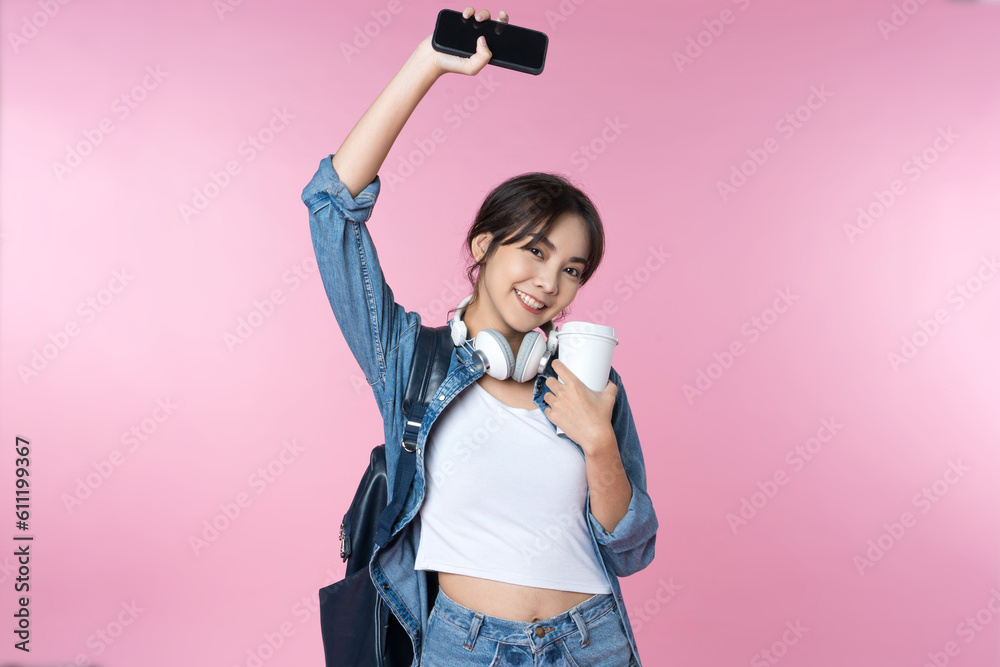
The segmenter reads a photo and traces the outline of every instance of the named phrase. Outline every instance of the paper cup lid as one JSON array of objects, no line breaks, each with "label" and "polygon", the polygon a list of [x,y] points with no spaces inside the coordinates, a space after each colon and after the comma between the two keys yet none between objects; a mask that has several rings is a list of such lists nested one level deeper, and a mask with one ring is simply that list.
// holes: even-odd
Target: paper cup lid
[{"label": "paper cup lid", "polygon": [[587,322],[578,321],[566,322],[561,325],[558,330],[559,334],[587,334],[601,336],[613,339],[617,343],[618,341],[614,334],[613,327]]}]

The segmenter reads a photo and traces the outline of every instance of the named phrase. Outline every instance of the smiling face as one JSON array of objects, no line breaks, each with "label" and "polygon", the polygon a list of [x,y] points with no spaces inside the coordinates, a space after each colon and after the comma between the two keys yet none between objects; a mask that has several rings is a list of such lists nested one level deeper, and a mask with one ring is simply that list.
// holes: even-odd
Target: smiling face
[{"label": "smiling face", "polygon": [[[500,245],[481,269],[477,285],[478,296],[464,314],[470,340],[482,329],[491,328],[501,332],[516,352],[525,334],[554,318],[573,301],[579,288],[589,250],[587,230],[584,221],[577,214],[565,213],[553,223],[546,236],[538,239],[528,236],[511,245]],[[477,262],[484,256],[492,237],[489,232],[476,236],[470,249]]]}]

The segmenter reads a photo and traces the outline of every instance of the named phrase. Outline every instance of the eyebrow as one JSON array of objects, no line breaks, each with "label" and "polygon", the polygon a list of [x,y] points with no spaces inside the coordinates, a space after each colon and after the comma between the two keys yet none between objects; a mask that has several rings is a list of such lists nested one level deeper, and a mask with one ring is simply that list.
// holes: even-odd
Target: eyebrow
[{"label": "eyebrow", "polygon": [[[555,246],[552,243],[547,237],[543,236],[537,239],[546,246],[549,250],[554,251],[556,250]],[[572,257],[567,261],[578,263],[585,265],[588,263],[584,258],[576,257]]]}]

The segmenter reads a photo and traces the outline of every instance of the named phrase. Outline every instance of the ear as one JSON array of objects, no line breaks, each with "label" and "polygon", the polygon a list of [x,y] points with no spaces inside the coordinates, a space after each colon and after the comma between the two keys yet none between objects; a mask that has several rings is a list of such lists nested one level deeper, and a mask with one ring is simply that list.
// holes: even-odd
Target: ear
[{"label": "ear", "polygon": [[472,256],[475,261],[478,262],[484,257],[493,237],[492,232],[483,232],[476,236],[473,240],[471,247]]}]

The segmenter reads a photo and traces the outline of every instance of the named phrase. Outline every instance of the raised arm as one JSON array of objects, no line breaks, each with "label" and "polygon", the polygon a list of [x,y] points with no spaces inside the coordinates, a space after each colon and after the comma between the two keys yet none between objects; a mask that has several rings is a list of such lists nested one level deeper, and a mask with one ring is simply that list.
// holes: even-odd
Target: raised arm
[{"label": "raised arm", "polygon": [[[315,174],[302,193],[302,199],[309,211],[311,234],[319,272],[331,306],[345,339],[374,393],[383,415],[394,414],[393,403],[401,398],[400,382],[386,382],[387,378],[399,379],[409,368],[410,360],[399,357],[403,336],[412,336],[421,319],[417,311],[408,311],[396,301],[392,290],[385,280],[373,239],[366,224],[371,215],[380,190],[380,180],[377,174],[392,144],[415,107],[432,83],[444,72],[478,73],[492,56],[483,42],[474,57],[464,58],[433,51],[429,36],[419,46],[370,107],[333,156],[322,158]],[[490,14],[483,10],[477,20],[488,20]],[[467,18],[474,14],[470,6],[465,12]],[[501,12],[501,21],[508,18]]]},{"label": "raised arm", "polygon": [[[350,132],[332,159],[334,169],[352,196],[356,197],[375,177],[402,128],[424,95],[442,74],[451,71],[475,76],[492,58],[484,37],[479,38],[476,55],[466,58],[437,52],[432,48],[430,34],[420,44]],[[477,21],[489,20],[489,10],[482,10],[475,15]],[[475,11],[473,7],[466,7],[463,14],[468,19]],[[509,17],[501,10],[498,20],[507,23]]]}]

